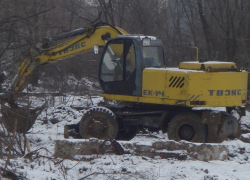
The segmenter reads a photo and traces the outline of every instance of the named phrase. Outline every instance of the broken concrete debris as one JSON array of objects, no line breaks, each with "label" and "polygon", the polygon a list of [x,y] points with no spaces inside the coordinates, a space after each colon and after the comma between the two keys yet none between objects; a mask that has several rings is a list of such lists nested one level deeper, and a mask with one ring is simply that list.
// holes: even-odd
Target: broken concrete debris
[{"label": "broken concrete debris", "polygon": [[131,154],[144,157],[149,157],[151,158],[158,157],[166,159],[171,158],[175,158],[179,160],[199,160],[203,161],[220,160],[227,160],[229,151],[230,145],[213,144],[196,143],[192,143],[185,141],[176,142],[174,141],[167,141],[145,142],[127,141],[105,140],[105,141],[93,138],[91,138],[86,140],[82,139],[82,140],[71,139],[63,140],[56,140],[55,147],[54,156],[65,159],[71,159],[86,160],[85,156],[93,155],[114,154],[120,155],[123,154]]}]

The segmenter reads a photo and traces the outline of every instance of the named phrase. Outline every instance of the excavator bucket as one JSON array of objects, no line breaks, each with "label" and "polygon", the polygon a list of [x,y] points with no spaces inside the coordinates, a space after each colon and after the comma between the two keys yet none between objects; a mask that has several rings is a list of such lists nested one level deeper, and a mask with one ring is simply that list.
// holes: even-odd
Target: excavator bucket
[{"label": "excavator bucket", "polygon": [[41,107],[36,108],[34,109],[30,109],[27,107],[16,107],[18,108],[9,107],[3,104],[1,104],[1,111],[3,119],[3,123],[5,127],[9,132],[13,132],[14,130],[14,125],[17,120],[17,125],[16,132],[19,133],[26,134],[28,130],[30,130],[38,116],[43,110],[45,108],[45,104]]}]

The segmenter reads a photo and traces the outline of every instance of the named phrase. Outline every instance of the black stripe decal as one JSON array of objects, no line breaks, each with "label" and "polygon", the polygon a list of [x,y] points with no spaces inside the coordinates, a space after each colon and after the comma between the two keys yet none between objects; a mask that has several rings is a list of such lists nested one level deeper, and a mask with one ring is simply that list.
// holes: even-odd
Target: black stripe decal
[{"label": "black stripe decal", "polygon": [[176,76],[169,86],[170,88],[172,85],[175,81],[177,77]]},{"label": "black stripe decal", "polygon": [[[178,88],[180,85],[185,79],[184,76],[182,79],[176,87]],[[184,84],[184,83],[183,82],[183,84]]]},{"label": "black stripe decal", "polygon": [[175,86],[179,81],[181,78],[182,77],[179,77],[173,86],[174,88]]}]

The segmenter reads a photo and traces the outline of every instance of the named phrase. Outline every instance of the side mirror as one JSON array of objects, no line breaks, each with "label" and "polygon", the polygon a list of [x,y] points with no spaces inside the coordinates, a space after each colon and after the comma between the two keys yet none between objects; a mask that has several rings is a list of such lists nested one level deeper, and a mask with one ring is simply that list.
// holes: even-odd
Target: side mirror
[{"label": "side mirror", "polygon": [[94,54],[98,54],[99,52],[99,50],[98,45],[94,45],[93,49],[94,53]]}]

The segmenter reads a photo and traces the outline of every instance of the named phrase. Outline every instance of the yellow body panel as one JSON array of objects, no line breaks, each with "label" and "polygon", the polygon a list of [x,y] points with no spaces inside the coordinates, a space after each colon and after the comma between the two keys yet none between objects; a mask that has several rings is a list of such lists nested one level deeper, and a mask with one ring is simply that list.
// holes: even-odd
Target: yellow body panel
[{"label": "yellow body panel", "polygon": [[155,68],[148,68],[144,69],[142,79],[142,97],[121,95],[111,95],[105,94],[105,98],[109,99],[127,101],[135,102],[159,104],[176,105],[184,105],[192,107],[220,107],[241,106],[245,104],[244,100],[248,99],[247,98],[247,82],[248,74],[246,71],[240,72],[209,72],[193,70],[183,70],[176,68],[163,68],[159,69]]},{"label": "yellow body panel", "polygon": [[175,100],[169,100],[162,98],[143,97],[135,96],[122,95],[118,95],[104,94],[104,96],[106,99],[113,100],[123,101],[132,102],[144,103],[159,104],[178,105],[176,104],[177,102],[178,104],[179,105],[185,105],[185,103],[183,102],[179,102],[179,103]]},{"label": "yellow body panel", "polygon": [[[169,100],[186,100],[186,89],[181,87],[186,83],[186,73],[181,71],[171,71],[171,69],[164,69],[148,68],[150,69],[146,69],[143,71],[142,96],[144,97],[148,97],[163,98]],[[177,90],[174,88],[168,88],[170,87],[174,87],[181,88]]]},{"label": "yellow body panel", "polygon": [[208,68],[212,70],[228,70],[232,69],[233,70],[237,68],[236,63],[232,62],[219,62],[219,63],[214,61],[210,61],[202,63],[201,63],[197,61],[193,61],[189,62],[182,62],[179,64],[179,68],[181,69],[196,70],[201,70],[205,69],[204,70]]},{"label": "yellow body panel", "polygon": [[244,72],[224,72],[202,73],[189,73],[189,88],[188,101],[193,101],[193,96],[198,96],[196,100],[199,101],[206,101],[206,106],[239,106],[243,105],[242,100],[247,100],[247,82],[248,74],[245,70]]}]

